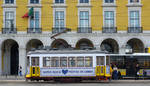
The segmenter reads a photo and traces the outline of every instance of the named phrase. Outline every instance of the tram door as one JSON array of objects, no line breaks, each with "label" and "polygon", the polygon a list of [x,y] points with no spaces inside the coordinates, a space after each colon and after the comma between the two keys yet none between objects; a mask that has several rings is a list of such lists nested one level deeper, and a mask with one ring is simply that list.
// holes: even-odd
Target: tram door
[{"label": "tram door", "polygon": [[97,69],[96,72],[97,70],[97,74],[95,75],[100,76],[104,76],[104,72],[106,72],[104,70],[105,58],[104,56],[97,56],[96,59],[96,63],[97,67],[96,65]]},{"label": "tram door", "polygon": [[32,76],[39,76],[40,73],[38,72],[40,71],[39,64],[39,57],[31,57],[31,72]]}]

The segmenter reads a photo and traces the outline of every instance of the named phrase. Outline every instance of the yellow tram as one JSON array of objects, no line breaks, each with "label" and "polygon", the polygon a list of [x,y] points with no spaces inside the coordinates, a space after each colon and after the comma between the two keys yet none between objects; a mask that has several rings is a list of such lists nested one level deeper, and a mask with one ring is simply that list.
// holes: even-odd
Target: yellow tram
[{"label": "yellow tram", "polygon": [[32,51],[27,54],[27,70],[26,79],[29,80],[41,80],[48,81],[52,80],[57,81],[67,81],[72,80],[76,81],[89,80],[106,80],[111,79],[110,57],[106,54],[99,51],[91,50],[90,51],[86,50],[72,50],[66,51],[68,50],[63,51],[59,50],[53,51],[55,50],[50,51],[44,50],[35,50],[37,51]]}]

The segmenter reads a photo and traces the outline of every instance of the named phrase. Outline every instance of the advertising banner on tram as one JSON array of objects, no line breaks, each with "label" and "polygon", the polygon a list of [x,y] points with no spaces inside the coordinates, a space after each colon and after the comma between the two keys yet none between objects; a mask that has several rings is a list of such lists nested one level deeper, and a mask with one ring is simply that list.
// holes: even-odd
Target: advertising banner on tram
[{"label": "advertising banner on tram", "polygon": [[41,68],[40,70],[40,74],[41,78],[43,76],[95,76],[95,68]]}]

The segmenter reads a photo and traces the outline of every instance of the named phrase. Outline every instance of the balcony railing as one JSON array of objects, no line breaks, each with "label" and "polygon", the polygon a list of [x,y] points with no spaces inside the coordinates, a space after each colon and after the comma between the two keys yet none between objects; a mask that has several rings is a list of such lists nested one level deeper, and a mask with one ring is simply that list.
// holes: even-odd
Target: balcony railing
[{"label": "balcony railing", "polygon": [[15,34],[17,33],[17,29],[15,28],[2,28],[2,33],[5,34],[12,34],[10,33]]},{"label": "balcony railing", "polygon": [[42,32],[42,28],[27,28],[27,33],[41,33]]},{"label": "balcony railing", "polygon": [[78,31],[76,32],[81,33],[92,33],[92,28],[90,27],[78,27]]},{"label": "balcony railing", "polygon": [[103,31],[102,29],[102,33],[117,33],[117,27],[102,27]]},{"label": "balcony railing", "polygon": [[128,27],[128,33],[142,33],[143,30],[142,29],[144,28],[140,27]]},{"label": "balcony railing", "polygon": [[68,28],[65,27],[53,27],[52,29],[52,33],[58,33],[62,32]]}]

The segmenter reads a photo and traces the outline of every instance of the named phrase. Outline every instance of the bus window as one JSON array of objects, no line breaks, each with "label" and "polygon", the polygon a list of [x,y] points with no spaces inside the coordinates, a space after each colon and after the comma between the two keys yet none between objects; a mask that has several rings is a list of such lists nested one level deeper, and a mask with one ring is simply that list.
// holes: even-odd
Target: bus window
[{"label": "bus window", "polygon": [[46,67],[50,67],[51,65],[51,61],[50,57],[43,57],[43,66]]},{"label": "bus window", "polygon": [[74,57],[68,57],[68,67],[76,67],[76,58]]},{"label": "bus window", "polygon": [[52,57],[51,60],[51,67],[59,67],[59,57]]},{"label": "bus window", "polygon": [[31,57],[31,65],[34,66],[39,66],[39,57]]},{"label": "bus window", "polygon": [[97,63],[97,65],[104,65],[104,56],[98,56],[96,57]]},{"label": "bus window", "polygon": [[77,67],[84,67],[84,57],[77,57]]},{"label": "bus window", "polygon": [[88,56],[90,57],[85,57],[85,67],[92,67],[93,65],[93,61],[92,57]]},{"label": "bus window", "polygon": [[67,57],[60,57],[60,67],[67,67]]}]

